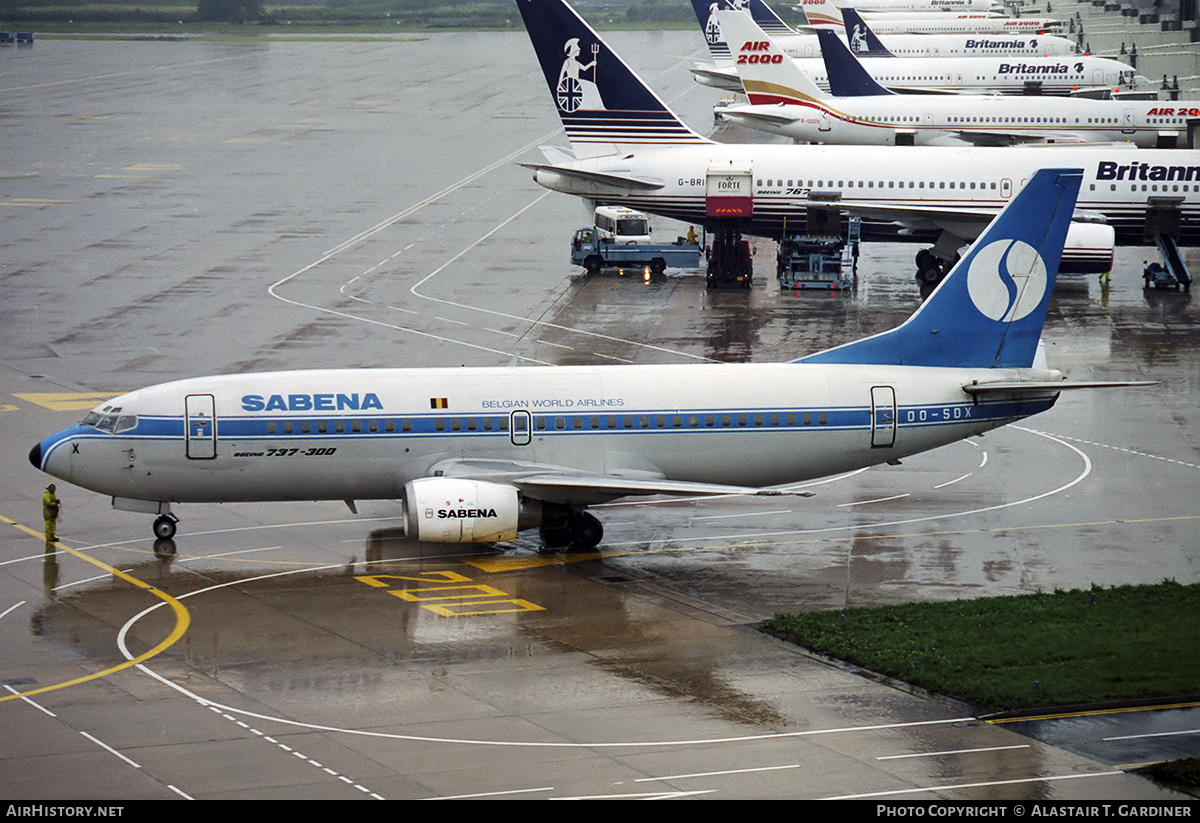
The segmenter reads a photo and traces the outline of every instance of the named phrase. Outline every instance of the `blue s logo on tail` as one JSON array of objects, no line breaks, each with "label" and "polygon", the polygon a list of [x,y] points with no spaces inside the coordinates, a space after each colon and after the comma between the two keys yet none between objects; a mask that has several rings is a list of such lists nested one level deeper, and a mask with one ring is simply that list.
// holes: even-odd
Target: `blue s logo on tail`
[{"label": "blue s logo on tail", "polygon": [[1007,323],[1025,318],[1037,309],[1048,290],[1049,281],[1046,266],[1037,250],[1022,240],[998,240],[980,249],[973,257],[967,271],[967,289],[973,305],[982,315],[995,321]]},{"label": "blue s logo on tail", "polygon": [[896,329],[802,358],[799,362],[951,367],[1029,368],[1033,363],[1082,177],[1082,170],[1045,169],[1038,171],[1021,192],[998,215],[916,313]]}]

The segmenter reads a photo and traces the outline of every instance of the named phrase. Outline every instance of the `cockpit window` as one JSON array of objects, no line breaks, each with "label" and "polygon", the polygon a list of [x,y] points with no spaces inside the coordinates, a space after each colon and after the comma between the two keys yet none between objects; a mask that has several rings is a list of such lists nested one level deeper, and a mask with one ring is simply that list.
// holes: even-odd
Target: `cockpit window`
[{"label": "cockpit window", "polygon": [[641,236],[649,234],[648,220],[642,219],[619,219],[617,222],[616,234],[624,236]]},{"label": "cockpit window", "polygon": [[116,433],[126,431],[137,426],[137,417],[133,415],[121,415],[119,407],[107,407],[99,412],[89,412],[79,425],[91,427],[103,432]]}]

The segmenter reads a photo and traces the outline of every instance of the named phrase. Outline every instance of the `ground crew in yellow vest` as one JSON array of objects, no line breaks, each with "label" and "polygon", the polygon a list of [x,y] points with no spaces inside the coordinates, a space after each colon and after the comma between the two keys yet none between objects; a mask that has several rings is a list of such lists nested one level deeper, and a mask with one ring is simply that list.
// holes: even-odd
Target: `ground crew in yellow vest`
[{"label": "ground crew in yellow vest", "polygon": [[47,542],[52,542],[56,540],[56,525],[60,509],[60,504],[55,494],[56,487],[53,483],[46,487],[42,497],[45,528],[45,537]]}]

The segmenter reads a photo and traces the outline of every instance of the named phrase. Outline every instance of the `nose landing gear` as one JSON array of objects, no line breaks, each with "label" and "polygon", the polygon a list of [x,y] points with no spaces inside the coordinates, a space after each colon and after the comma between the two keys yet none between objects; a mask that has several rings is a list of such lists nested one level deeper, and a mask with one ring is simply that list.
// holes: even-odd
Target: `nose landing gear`
[{"label": "nose landing gear", "polygon": [[174,537],[177,528],[178,518],[170,513],[161,515],[155,519],[152,529],[156,538],[161,539],[170,539]]}]

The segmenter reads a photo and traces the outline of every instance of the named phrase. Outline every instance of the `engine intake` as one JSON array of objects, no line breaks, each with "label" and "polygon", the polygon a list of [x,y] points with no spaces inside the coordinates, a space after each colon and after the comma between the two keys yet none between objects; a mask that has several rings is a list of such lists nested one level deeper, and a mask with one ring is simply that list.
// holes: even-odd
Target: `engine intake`
[{"label": "engine intake", "polygon": [[542,507],[538,501],[523,501],[517,488],[509,485],[455,478],[431,477],[410,481],[405,486],[406,534],[419,540],[432,542],[464,543],[505,541],[515,539],[519,530],[538,526],[542,521]]}]

